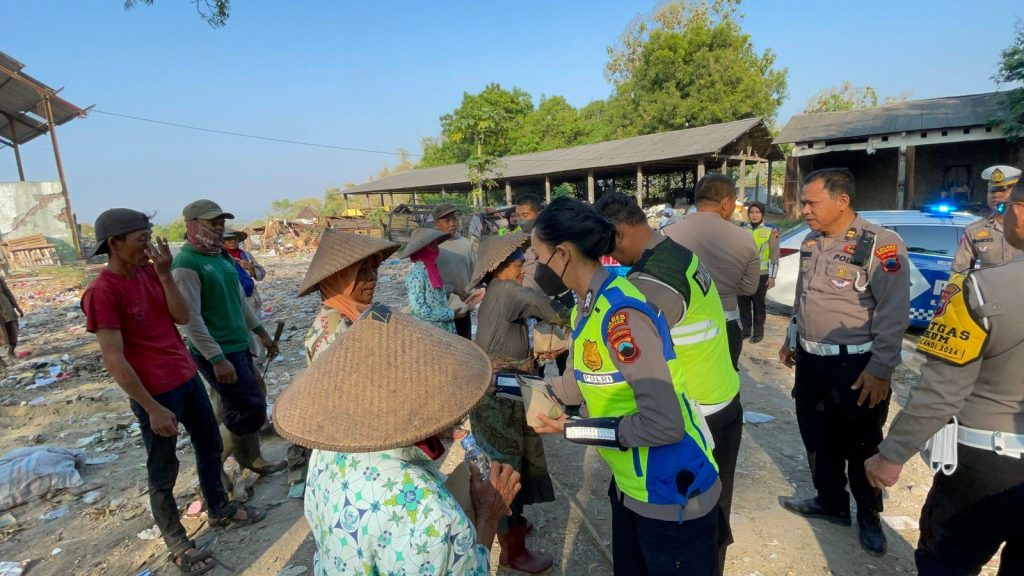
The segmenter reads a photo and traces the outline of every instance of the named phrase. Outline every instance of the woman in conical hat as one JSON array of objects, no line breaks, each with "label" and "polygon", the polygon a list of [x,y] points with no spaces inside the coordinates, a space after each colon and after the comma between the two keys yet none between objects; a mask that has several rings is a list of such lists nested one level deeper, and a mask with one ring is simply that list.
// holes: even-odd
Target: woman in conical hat
[{"label": "woman in conical hat", "polygon": [[469,479],[472,506],[465,512],[447,487],[437,465],[445,449],[436,435],[463,418],[491,384],[490,364],[484,352],[469,341],[376,303],[331,345],[281,394],[274,408],[274,426],[288,441],[312,449],[304,504],[305,514],[318,548],[313,564],[316,576],[370,574],[425,574],[489,574],[489,555],[498,522],[519,489],[519,475],[510,466],[492,463],[486,483],[474,468]]},{"label": "woman in conical hat", "polygon": [[[527,234],[515,233],[501,236],[487,236],[482,240],[470,286],[485,285],[487,289],[477,316],[478,327],[475,342],[489,355],[494,371],[537,375],[539,371],[530,349],[528,320],[535,319],[558,325],[567,325],[570,311],[542,293],[523,287],[523,247],[529,239]],[[534,574],[547,570],[553,563],[550,555],[527,549],[525,537],[530,525],[522,513],[525,505],[554,501],[554,493],[541,438],[527,423],[523,402],[496,396],[493,392],[486,395],[471,413],[471,426],[478,443],[500,461],[509,463],[521,474],[523,489],[512,504],[513,515],[499,525],[498,536],[501,547],[500,564],[524,572]]]},{"label": "woman in conical hat", "polygon": [[[328,348],[344,331],[348,329],[373,302],[379,265],[399,248],[398,244],[364,235],[346,233],[326,228],[298,291],[299,297],[318,292],[323,305],[313,320],[305,336],[304,345],[308,364]],[[292,444],[288,449],[288,466],[289,496],[299,498],[303,496],[310,450]]]},{"label": "woman in conical hat", "polygon": [[404,279],[410,306],[410,313],[415,317],[444,330],[455,332],[455,320],[466,316],[468,312],[464,309],[457,311],[448,306],[448,297],[437,261],[440,254],[439,245],[451,236],[436,229],[421,227],[414,231],[402,252],[402,258],[410,258],[415,264]]}]

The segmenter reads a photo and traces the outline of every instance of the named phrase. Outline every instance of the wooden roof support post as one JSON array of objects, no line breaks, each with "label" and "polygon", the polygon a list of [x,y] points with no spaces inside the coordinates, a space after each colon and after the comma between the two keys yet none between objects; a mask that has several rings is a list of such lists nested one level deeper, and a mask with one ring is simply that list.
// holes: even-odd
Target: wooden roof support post
[{"label": "wooden roof support post", "polygon": [[896,209],[903,209],[904,205],[906,185],[906,164],[907,148],[905,145],[901,145],[898,154],[897,187]]},{"label": "wooden roof support post", "polygon": [[512,205],[512,186],[509,180],[505,180],[505,195],[506,205]]},{"label": "wooden roof support post", "polygon": [[637,164],[636,181],[636,196],[638,204],[641,209],[644,207],[644,189],[645,180],[642,165]]},{"label": "wooden roof support post", "polygon": [[446,198],[446,190],[444,186],[442,186],[441,189],[441,195],[442,199]]},{"label": "wooden roof support post", "polygon": [[[746,173],[746,161],[744,158],[740,163],[740,168],[738,180],[737,185],[738,185],[739,195],[740,198],[745,201]],[[757,195],[755,189],[755,201]]]},{"label": "wooden roof support post", "polygon": [[59,179],[61,183],[69,227],[71,232],[75,254],[78,259],[84,258],[83,257],[76,219],[70,203],[69,195],[62,163],[50,99],[48,95],[44,95],[42,104],[46,117]]},{"label": "wooden roof support post", "polygon": [[593,170],[587,172],[587,194],[588,200],[592,205],[595,201],[595,178]]},{"label": "wooden roof support post", "polygon": [[915,195],[916,189],[916,146],[907,146],[905,165],[905,195],[903,209],[914,209],[917,204]]},{"label": "wooden roof support post", "polygon": [[4,115],[7,119],[11,134],[11,142],[14,153],[20,181],[25,181],[23,166],[20,151],[20,147],[17,141],[16,131],[14,125],[14,119],[12,116],[5,113]]},{"label": "wooden roof support post", "polygon": [[766,205],[769,205],[771,201],[772,185],[772,175],[773,165],[771,160],[768,160],[767,166],[766,199]]},{"label": "wooden roof support post", "polygon": [[413,205],[417,205],[418,203],[418,195],[415,189],[412,193],[412,199]]},{"label": "wooden roof support post", "polygon": [[545,176],[545,202],[549,204],[551,201],[551,181],[549,176]]},{"label": "wooden roof support post", "polygon": [[703,158],[698,160],[696,175],[698,181],[705,176],[706,170]]}]

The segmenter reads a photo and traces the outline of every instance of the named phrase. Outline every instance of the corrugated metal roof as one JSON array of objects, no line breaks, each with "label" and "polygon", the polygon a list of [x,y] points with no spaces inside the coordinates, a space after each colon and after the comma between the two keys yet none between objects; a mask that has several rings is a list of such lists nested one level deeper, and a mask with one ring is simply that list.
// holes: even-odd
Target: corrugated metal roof
[{"label": "corrugated metal roof", "polygon": [[[61,125],[75,118],[86,115],[84,110],[57,96],[55,90],[23,72],[24,64],[0,51],[0,146],[10,142],[21,144],[46,133],[48,129],[43,110],[39,107],[43,100],[40,90],[49,95],[55,124]],[[8,116],[14,119],[13,123],[9,121]]]},{"label": "corrugated metal roof", "polygon": [[[501,158],[504,165],[499,171],[501,179],[516,179],[659,162],[668,162],[716,154],[733,142],[749,133],[754,143],[754,150],[763,158],[777,160],[783,157],[780,149],[770,143],[770,133],[760,117],[732,122],[547,151]],[[467,172],[464,163],[406,171],[345,190],[343,194],[357,194],[422,189],[436,189],[442,186],[468,185]]]},{"label": "corrugated metal roof", "polygon": [[986,125],[997,115],[1000,109],[1003,93],[994,92],[982,94],[908,101],[869,109],[843,112],[800,114],[792,117],[773,142],[778,144],[851,139],[877,135],[926,130]]}]

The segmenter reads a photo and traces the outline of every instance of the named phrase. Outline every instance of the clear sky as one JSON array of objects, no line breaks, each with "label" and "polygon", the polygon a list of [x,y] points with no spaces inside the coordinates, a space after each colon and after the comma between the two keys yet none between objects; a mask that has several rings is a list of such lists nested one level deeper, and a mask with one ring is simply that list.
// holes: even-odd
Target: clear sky
[{"label": "clear sky", "polygon": [[[654,1],[578,0],[465,1],[234,0],[228,26],[214,31],[197,16],[190,0],[156,0],[155,5],[124,12],[121,0],[0,0],[3,22],[0,49],[26,64],[26,72],[53,86],[73,103],[106,111],[217,129],[334,145],[379,150],[420,152],[420,138],[439,133],[438,117],[457,106],[464,91],[476,92],[489,82],[521,87],[534,95],[562,95],[578,107],[611,92],[603,74],[607,46],[615,42],[632,18],[655,7]],[[1011,43],[1014,23],[1024,16],[1024,4],[1018,0],[971,2],[947,0],[895,1],[748,0],[742,7],[744,22],[758,49],[771,48],[789,73],[789,97],[777,116],[780,127],[820,89],[850,81],[874,86],[881,96],[908,92],[912,99],[989,92],[1000,51]],[[244,221],[263,217],[274,198],[317,196],[345,181],[362,182],[395,156],[305,147],[188,131],[94,113],[58,129],[72,201],[81,222],[90,222],[106,207],[127,207],[156,212],[158,222],[171,221],[190,200],[211,197]],[[22,148],[28,179],[57,179],[48,139],[39,138]],[[0,180],[17,180],[13,152],[0,149]]]}]

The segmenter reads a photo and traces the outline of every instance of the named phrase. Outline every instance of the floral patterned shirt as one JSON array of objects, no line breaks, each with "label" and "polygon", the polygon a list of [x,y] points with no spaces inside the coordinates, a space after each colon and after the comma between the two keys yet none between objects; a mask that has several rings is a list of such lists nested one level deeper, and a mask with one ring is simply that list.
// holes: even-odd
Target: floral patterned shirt
[{"label": "floral patterned shirt", "polygon": [[335,309],[327,306],[322,306],[321,310],[314,319],[305,336],[304,343],[304,348],[306,352],[307,365],[311,363],[335,341],[343,333],[354,323]]},{"label": "floral patterned shirt", "polygon": [[433,288],[429,280],[428,272],[422,262],[417,262],[408,273],[405,279],[405,283],[410,305],[410,314],[439,328],[455,334],[454,310],[448,307],[448,297],[445,288]]},{"label": "floral patterned shirt", "polygon": [[484,576],[489,574],[489,550],[476,542],[476,529],[446,487],[435,465],[418,447],[405,447],[391,450],[367,453],[339,453],[313,449],[309,465],[305,498],[305,514],[318,548],[314,561],[314,574],[318,576],[339,575],[384,575]]}]

